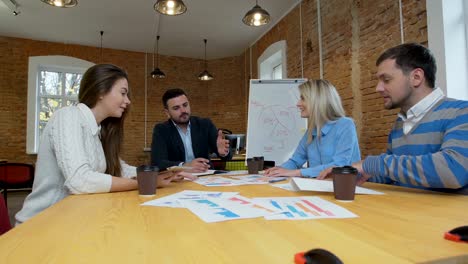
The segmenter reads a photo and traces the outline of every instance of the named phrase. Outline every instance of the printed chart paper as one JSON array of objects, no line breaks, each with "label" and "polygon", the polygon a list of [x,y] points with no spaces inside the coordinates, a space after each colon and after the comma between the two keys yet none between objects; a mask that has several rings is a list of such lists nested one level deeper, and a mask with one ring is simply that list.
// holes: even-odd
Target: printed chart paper
[{"label": "printed chart paper", "polygon": [[237,186],[242,185],[265,184],[269,184],[271,180],[279,179],[281,177],[266,177],[262,175],[256,174],[250,174],[252,175],[238,176],[230,176],[226,177],[220,176],[214,176],[199,178],[193,181],[196,183],[206,186]]},{"label": "printed chart paper", "polygon": [[184,190],[184,191],[153,200],[145,202],[141,205],[150,206],[172,207],[175,208],[183,208],[185,207],[180,203],[185,200],[205,199],[212,198],[229,198],[238,194],[238,192],[218,192],[202,191]]},{"label": "printed chart paper", "polygon": [[225,199],[217,198],[186,200],[182,201],[183,206],[188,209],[204,221],[210,223],[231,220],[260,217],[279,212],[271,205],[266,204],[264,205],[254,204],[250,199],[238,195],[233,197]]},{"label": "printed chart paper", "polygon": [[277,184],[273,184],[270,186],[282,189],[289,191],[296,192],[296,190],[292,187],[290,183],[281,183]]},{"label": "printed chart paper", "polygon": [[265,206],[273,206],[282,213],[277,214],[272,214],[265,216],[265,220],[297,220],[310,219],[333,218],[352,218],[358,216],[344,208],[318,197],[313,197],[305,196],[303,197],[281,197],[259,198],[254,198],[252,202]]},{"label": "printed chart paper", "polygon": [[[297,191],[308,191],[329,192],[334,192],[333,185],[333,181],[311,179],[299,178],[293,177],[290,182],[293,189]],[[365,188],[357,186],[356,187],[355,193],[358,194],[381,195],[384,193]]]},{"label": "printed chart paper", "polygon": [[155,206],[179,208],[186,208],[205,222],[217,222],[231,220],[250,218],[263,217],[267,220],[299,220],[310,219],[333,218],[342,218],[357,217],[355,214],[337,205],[317,197],[280,197],[258,198],[250,199],[237,194],[236,192],[217,192],[195,191],[188,190],[143,203],[142,205],[149,206]]}]

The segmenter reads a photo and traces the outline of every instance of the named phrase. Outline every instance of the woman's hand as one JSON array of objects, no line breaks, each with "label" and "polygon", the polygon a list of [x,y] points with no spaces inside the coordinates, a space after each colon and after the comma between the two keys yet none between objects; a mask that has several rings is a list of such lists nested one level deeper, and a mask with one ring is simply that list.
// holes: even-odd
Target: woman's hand
[{"label": "woman's hand", "polygon": [[302,176],[300,170],[291,170],[280,167],[275,167],[265,170],[264,175],[265,176],[271,177],[284,176],[289,177]]},{"label": "woman's hand", "polygon": [[173,179],[173,181],[181,181],[185,179],[192,181],[197,179],[198,177],[193,175],[190,173],[183,171],[176,173]]},{"label": "woman's hand", "polygon": [[165,171],[161,173],[157,176],[157,188],[159,188],[163,187],[168,186],[173,179],[175,175],[175,173],[167,171]]}]

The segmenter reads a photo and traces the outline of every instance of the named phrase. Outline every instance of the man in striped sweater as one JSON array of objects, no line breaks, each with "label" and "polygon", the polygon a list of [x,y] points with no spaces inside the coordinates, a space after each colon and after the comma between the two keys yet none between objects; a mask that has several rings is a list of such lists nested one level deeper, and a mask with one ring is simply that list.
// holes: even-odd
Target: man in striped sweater
[{"label": "man in striped sweater", "polygon": [[[385,109],[391,109],[400,108],[400,112],[388,138],[388,145],[386,153],[376,156],[368,156],[363,161],[353,164],[361,174],[358,184],[368,181],[391,184],[409,187],[468,194],[468,101],[457,100],[445,97],[440,88],[435,88],[436,61],[428,49],[418,44],[408,43],[391,48],[384,52],[376,61],[378,82],[376,90],[383,97]],[[321,178],[326,177],[324,172]]]}]

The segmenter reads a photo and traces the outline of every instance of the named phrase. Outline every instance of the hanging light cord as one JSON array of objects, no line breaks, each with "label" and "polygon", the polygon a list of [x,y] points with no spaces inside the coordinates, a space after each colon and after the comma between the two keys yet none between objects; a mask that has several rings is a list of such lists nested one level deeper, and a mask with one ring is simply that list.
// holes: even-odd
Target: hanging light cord
[{"label": "hanging light cord", "polygon": [[160,37],[161,36],[157,35],[156,46],[156,58],[157,60],[156,67],[160,68],[159,67],[159,41]]},{"label": "hanging light cord", "polygon": [[156,38],[155,43],[154,41],[153,52],[152,56],[153,64],[153,70],[155,66],[155,56],[157,43],[159,39],[159,34]]},{"label": "hanging light cord", "polygon": [[205,71],[207,68],[207,64],[206,53],[207,39],[204,39],[205,47],[205,57],[204,55],[205,59]]},{"label": "hanging light cord", "polygon": [[101,52],[100,57],[101,57],[100,60],[101,64],[103,61],[103,48],[102,43],[103,45],[103,35],[104,31],[100,31],[101,40],[100,41],[100,54]]}]

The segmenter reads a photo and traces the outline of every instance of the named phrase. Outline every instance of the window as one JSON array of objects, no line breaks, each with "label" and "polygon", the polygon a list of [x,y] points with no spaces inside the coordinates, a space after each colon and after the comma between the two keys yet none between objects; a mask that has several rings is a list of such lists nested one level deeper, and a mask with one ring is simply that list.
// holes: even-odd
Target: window
[{"label": "window", "polygon": [[70,105],[77,102],[80,82],[83,75],[81,71],[75,71],[63,69],[57,69],[46,67],[41,67],[38,74],[38,87],[39,85],[37,100],[38,111],[37,114],[39,139],[41,137],[43,129],[54,112],[61,107]]},{"label": "window", "polygon": [[282,65],[281,63],[276,66],[274,66],[272,70],[272,74],[271,79],[282,79]]},{"label": "window", "polygon": [[71,57],[59,56],[41,56],[37,57],[30,57],[29,61],[28,86],[28,108],[26,153],[33,154],[37,153],[40,138],[45,127],[48,121],[56,110],[62,107],[70,105],[77,102],[80,82],[84,72],[93,65],[92,63]]},{"label": "window", "polygon": [[282,40],[272,44],[268,47],[258,59],[259,77],[261,79],[278,79],[287,78],[286,69],[286,41]]}]

